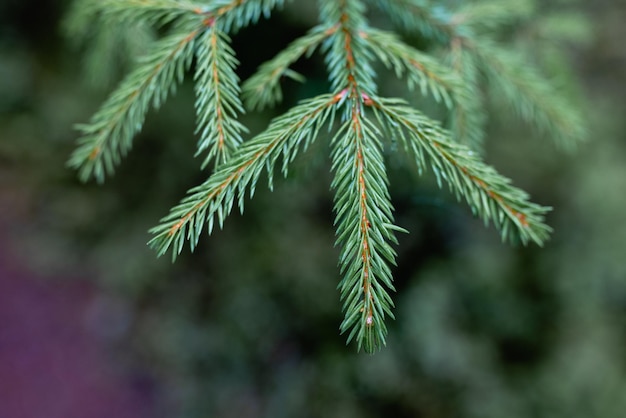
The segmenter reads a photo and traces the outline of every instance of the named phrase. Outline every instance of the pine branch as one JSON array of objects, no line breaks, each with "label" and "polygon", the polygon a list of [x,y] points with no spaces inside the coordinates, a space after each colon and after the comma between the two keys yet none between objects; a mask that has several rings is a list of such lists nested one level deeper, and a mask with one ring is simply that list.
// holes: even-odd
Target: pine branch
[{"label": "pine branch", "polygon": [[333,146],[332,158],[335,175],[332,186],[335,190],[335,220],[337,243],[342,247],[339,264],[343,277],[339,285],[343,303],[344,319],[340,327],[342,333],[349,331],[347,343],[356,337],[358,349],[364,348],[366,352],[374,352],[385,344],[387,330],[384,320],[386,314],[393,318],[392,312],[393,302],[386,288],[394,290],[389,264],[395,264],[395,253],[389,242],[397,243],[393,231],[403,230],[394,225],[381,144],[375,127],[362,115],[363,99],[376,90],[370,66],[372,56],[367,47],[367,37],[360,36],[366,26],[361,1],[325,1],[320,10],[324,21],[336,22],[338,30],[329,37],[326,45],[327,51],[326,60],[332,85],[343,89],[341,95],[346,98],[338,103],[345,109],[343,126],[331,142]]},{"label": "pine branch", "polygon": [[300,146],[306,149],[316,137],[321,127],[330,117],[331,121],[334,113],[333,105],[341,99],[341,95],[330,95],[326,94],[304,102],[282,116],[275,119],[265,131],[243,144],[226,163],[222,165],[202,184],[189,190],[187,197],[171,210],[169,215],[163,218],[160,224],[150,231],[154,236],[149,245],[162,255],[172,246],[173,259],[182,251],[185,240],[189,240],[191,250],[195,248],[204,225],[207,224],[209,234],[213,231],[216,216],[220,229],[226,217],[231,211],[236,199],[240,211],[243,211],[246,189],[252,197],[262,171],[267,170],[269,187],[273,188],[273,171],[278,159],[282,156],[281,171],[286,177],[289,165],[297,154]]},{"label": "pine branch", "polygon": [[204,167],[214,158],[217,165],[224,163],[232,152],[242,141],[241,135],[246,129],[237,119],[238,113],[245,113],[240,98],[241,92],[240,81],[235,71],[238,62],[232,49],[229,44],[230,40],[225,31],[238,29],[258,20],[261,15],[269,16],[273,7],[283,4],[283,0],[262,0],[256,1],[235,0],[227,2],[215,2],[210,10],[205,10],[206,17],[204,23],[210,28],[199,44],[197,54],[198,60],[196,76],[196,107],[198,114],[198,125],[197,132],[201,133],[197,154],[209,148],[209,152],[202,165]]},{"label": "pine branch", "polygon": [[366,26],[364,14],[365,9],[361,1],[349,0],[323,0],[320,9],[321,20],[332,24],[338,28],[325,41],[323,45],[329,80],[331,84],[331,90],[336,91],[348,89],[350,98],[357,98],[361,93],[374,94],[377,87],[373,77],[374,72],[371,66],[372,56],[365,41],[359,34]]},{"label": "pine branch", "polygon": [[199,141],[197,155],[208,149],[209,151],[203,163],[204,168],[213,158],[218,165],[224,163],[242,141],[241,133],[247,130],[237,119],[244,111],[240,98],[239,79],[235,71],[238,62],[235,57],[235,53],[230,46],[228,36],[218,29],[218,25],[213,25],[197,39],[196,85],[196,108],[198,116],[197,129],[201,136]]},{"label": "pine branch", "polygon": [[[282,4],[282,0],[273,0],[216,2],[203,8],[198,8],[192,2],[168,0],[107,0],[106,5],[99,5],[110,14],[119,14],[121,19],[134,19],[151,22],[165,22],[183,16],[176,21],[176,33],[155,43],[153,50],[122,83],[93,117],[90,124],[78,126],[83,135],[68,164],[79,171],[80,178],[85,181],[93,176],[101,183],[106,175],[113,173],[115,167],[131,147],[133,137],[141,128],[150,104],[157,109],[181,81],[192,60],[197,38],[203,28],[215,26],[219,22],[220,28],[244,25],[257,20],[261,14],[267,14],[276,4]],[[219,131],[217,141],[220,152],[209,153],[207,161],[214,156],[223,161],[223,153],[237,144],[242,126],[232,118],[222,117],[219,122],[224,131],[221,143]],[[200,139],[199,150],[209,147],[211,137],[207,127],[211,124],[206,113],[200,113],[199,125],[205,137]],[[224,91],[228,100],[220,106],[232,106],[238,103],[238,90],[235,95],[232,89],[237,87],[232,85]],[[210,96],[211,92],[200,90],[199,105],[203,105]],[[222,54],[221,63],[226,64],[226,51],[214,51],[217,55]],[[221,66],[232,77],[235,73],[228,69],[234,61],[230,61],[227,67]],[[210,47],[199,52],[207,54],[211,53]],[[213,105],[209,100],[207,106]]]},{"label": "pine branch", "polygon": [[244,100],[249,109],[261,110],[268,106],[273,106],[282,100],[282,90],[280,86],[281,77],[288,77],[300,81],[304,81],[303,77],[294,71],[289,69],[290,66],[303,56],[310,57],[320,43],[336,30],[336,27],[328,27],[320,25],[312,29],[305,35],[291,42],[287,47],[271,60],[261,65],[258,71],[243,84],[242,89]]},{"label": "pine branch", "polygon": [[363,118],[360,109],[361,103],[355,100],[352,104],[352,118],[346,121],[333,140],[332,158],[335,175],[332,186],[335,191],[335,224],[337,228],[337,244],[341,245],[340,264],[343,277],[339,285],[345,317],[340,327],[342,333],[349,331],[347,343],[356,338],[358,349],[364,348],[366,352],[373,352],[385,344],[387,329],[384,322],[385,315],[393,316],[391,309],[394,305],[386,288],[394,290],[391,272],[388,263],[395,265],[395,251],[391,248],[390,243],[398,244],[393,231],[402,230],[393,224],[392,206],[387,188],[388,184],[382,151],[382,145],[379,139],[380,133],[368,120]]},{"label": "pine branch", "polygon": [[460,95],[463,88],[461,79],[430,56],[423,53],[404,43],[394,34],[370,28],[361,32],[361,37],[365,39],[367,46],[381,61],[386,67],[393,70],[397,77],[401,78],[406,75],[408,86],[411,91],[419,87],[422,95],[426,95],[430,92],[437,102],[443,100],[447,107],[452,107],[455,96]]},{"label": "pine branch", "polygon": [[492,96],[503,100],[525,120],[535,126],[542,132],[549,134],[559,145],[570,149],[574,147],[585,138],[586,134],[582,116],[575,107],[562,96],[558,94],[550,83],[546,80],[520,56],[502,49],[487,41],[473,42],[470,46],[482,69],[487,75]]},{"label": "pine branch", "polygon": [[72,155],[68,163],[70,167],[78,169],[80,178],[85,181],[94,176],[101,183],[106,174],[112,174],[115,167],[132,146],[133,136],[141,129],[149,107],[159,108],[170,92],[174,92],[177,84],[182,81],[184,73],[190,64],[197,35],[200,31],[199,27],[188,26],[187,30],[173,34],[155,43],[152,52],[138,64],[136,68],[111,95],[87,125],[79,125],[78,128],[83,135],[79,140],[79,145]]},{"label": "pine branch", "polygon": [[368,99],[366,103],[373,108],[379,121],[389,134],[398,137],[415,159],[421,173],[426,167],[428,160],[440,186],[443,179],[459,199],[463,196],[472,209],[473,213],[481,217],[486,225],[491,221],[500,232],[504,241],[518,239],[525,244],[531,241],[541,246],[547,238],[551,230],[544,222],[544,216],[549,209],[529,202],[525,192],[510,185],[510,180],[500,175],[491,167],[480,161],[475,152],[450,140],[449,136],[439,125],[408,105],[405,101],[398,99]]},{"label": "pine branch", "polygon": [[[170,249],[174,259],[188,242],[193,251],[205,226],[210,234],[217,223],[220,228],[236,204],[243,213],[246,194],[252,196],[264,171],[271,190],[277,163],[285,177],[295,156],[313,142],[324,125],[332,127],[336,116],[341,126],[331,140],[336,242],[341,248],[339,264],[342,278],[339,284],[344,315],[340,330],[370,353],[385,345],[387,330],[384,320],[393,313],[391,266],[395,264],[395,232],[405,230],[395,225],[383,152],[383,137],[399,140],[422,172],[430,166],[441,188],[445,182],[458,199],[466,199],[474,214],[495,225],[503,239],[542,245],[551,231],[543,219],[549,209],[529,202],[527,194],[511,185],[510,181],[478,158],[485,116],[479,74],[485,72],[489,89],[509,102],[523,117],[566,143],[583,137],[581,118],[564,100],[556,97],[550,84],[517,55],[501,49],[482,34],[508,24],[525,15],[530,0],[513,0],[516,7],[507,9],[493,2],[473,2],[456,11],[422,0],[368,0],[407,30],[421,34],[425,41],[445,47],[450,52],[445,64],[401,41],[397,35],[368,27],[363,0],[319,0],[321,23],[261,67],[241,88],[236,71],[238,64],[228,36],[282,6],[285,0],[220,0],[200,2],[167,0],[81,0],[90,13],[104,14],[110,22],[164,25],[174,33],[155,43],[151,53],[138,64],[87,125],[81,126],[82,138],[69,162],[84,180],[92,176],[101,181],[131,148],[133,136],[140,130],[149,107],[158,108],[180,81],[195,56],[197,63],[195,77],[198,153],[207,152],[203,166],[215,159],[216,169],[203,184],[193,188],[151,232],[150,246],[162,255]],[[243,95],[248,107],[260,109],[282,99],[281,77],[303,78],[289,67],[302,57],[308,57],[319,48],[324,55],[332,93],[306,100],[272,121],[267,129],[242,144],[245,128],[239,120],[244,109],[239,95]],[[402,100],[379,98],[373,61],[377,60],[406,80],[409,90],[418,88],[451,108],[451,133]],[[75,23],[85,29],[84,16],[78,14]]]}]

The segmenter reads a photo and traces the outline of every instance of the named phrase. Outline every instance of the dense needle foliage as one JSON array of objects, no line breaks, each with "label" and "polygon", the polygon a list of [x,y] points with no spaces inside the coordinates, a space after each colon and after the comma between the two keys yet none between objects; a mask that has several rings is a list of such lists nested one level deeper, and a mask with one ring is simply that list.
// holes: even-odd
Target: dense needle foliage
[{"label": "dense needle foliage", "polygon": [[[235,205],[243,212],[246,195],[252,196],[263,173],[272,189],[276,168],[286,177],[291,161],[315,141],[327,139],[331,148],[336,236],[340,249],[340,291],[345,317],[339,329],[369,353],[384,345],[387,332],[384,318],[393,316],[390,292],[394,290],[391,266],[395,264],[396,233],[405,229],[395,224],[387,177],[386,156],[391,150],[406,152],[419,172],[433,172],[440,186],[447,185],[459,200],[465,200],[475,215],[494,225],[506,241],[542,244],[551,233],[543,218],[549,209],[531,202],[528,196],[481,159],[485,120],[484,91],[508,106],[515,113],[562,146],[571,147],[584,137],[583,119],[525,54],[499,44],[512,26],[523,25],[534,11],[531,1],[488,1],[466,2],[456,8],[443,1],[399,0],[318,0],[319,23],[258,69],[257,73],[242,83],[237,74],[238,61],[230,39],[238,30],[280,11],[283,0],[178,1],[174,0],[78,0],[67,26],[78,33],[88,27],[90,19],[99,19],[103,27],[141,28],[150,48],[88,123],[79,127],[82,136],[69,164],[79,171],[81,179],[103,181],[131,149],[133,137],[140,131],[149,108],[158,108],[190,72],[194,72],[198,139],[197,154],[204,157],[203,167],[213,163],[213,170],[203,183],[195,187],[153,229],[150,244],[160,255],[170,251],[175,258],[186,244],[193,250],[203,232],[221,226]],[[326,65],[330,91],[304,100],[273,120],[265,130],[250,137],[239,119],[244,112],[275,105],[282,99],[281,82],[286,78],[307,82],[291,68],[296,61],[320,52]],[[407,97],[387,97],[379,86],[379,71],[385,67],[407,82]],[[410,103],[414,93],[430,97],[449,110],[445,122],[435,121]],[[395,33],[370,26],[371,16],[384,17],[398,29]],[[426,52],[405,39],[417,38],[430,47]],[[148,32],[151,26],[160,36]]]}]

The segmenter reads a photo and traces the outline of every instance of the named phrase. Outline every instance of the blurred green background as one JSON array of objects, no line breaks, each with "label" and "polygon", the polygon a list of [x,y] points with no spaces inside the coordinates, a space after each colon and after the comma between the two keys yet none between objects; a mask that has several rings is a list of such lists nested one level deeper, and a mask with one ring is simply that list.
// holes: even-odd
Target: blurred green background
[{"label": "blurred green background", "polygon": [[[80,57],[60,34],[61,21],[69,2],[2,0],[0,12],[0,418],[41,417],[334,417],[619,418],[626,411],[626,60],[626,1],[550,2],[553,11],[566,6],[590,20],[593,31],[587,43],[568,49],[589,123],[590,140],[574,154],[564,153],[509,116],[490,119],[486,160],[532,195],[535,202],[554,207],[547,220],[555,234],[544,248],[502,245],[497,232],[472,217],[469,209],[426,177],[419,179],[393,163],[390,176],[397,223],[411,232],[399,238],[395,321],[390,322],[389,346],[374,356],[359,354],[337,333],[341,318],[328,158],[324,141],[298,160],[290,178],[278,181],[273,194],[261,187],[243,215],[232,214],[223,230],[203,239],[195,254],[185,253],[173,266],[167,257],[159,259],[147,248],[148,231],[188,189],[205,178],[194,155],[193,87],[187,83],[159,112],[152,112],[131,153],[114,176],[102,186],[79,183],[65,165],[77,137],[72,124],[86,121],[107,94],[86,82]],[[294,8],[234,38],[245,77],[308,26],[314,17]],[[323,66],[304,67],[313,89],[323,86]],[[272,113],[247,116],[253,130],[263,127]],[[287,104],[311,93],[294,85],[287,93]]]}]

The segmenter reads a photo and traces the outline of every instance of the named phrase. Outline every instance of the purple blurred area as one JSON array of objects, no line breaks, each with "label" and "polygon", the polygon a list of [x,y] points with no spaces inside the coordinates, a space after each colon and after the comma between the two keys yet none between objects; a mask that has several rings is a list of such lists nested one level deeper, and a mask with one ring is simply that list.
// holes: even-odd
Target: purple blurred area
[{"label": "purple blurred area", "polygon": [[[53,58],[57,52],[51,46],[60,43],[57,33],[62,6],[52,0],[29,5],[0,1],[0,182],[0,418],[155,418],[157,411],[154,378],[133,358],[132,341],[133,316],[127,302],[99,285],[87,262],[65,250],[60,239],[45,237],[51,226],[78,216],[64,212],[72,204],[55,205],[51,191],[61,182],[51,173],[31,175],[44,165],[33,154],[53,158],[44,144],[68,136],[72,125],[62,117],[75,117],[63,104],[61,95],[53,95],[48,103],[44,100],[51,86],[63,80]],[[48,121],[59,121],[65,128],[56,131],[48,122],[40,132],[42,114],[48,113]],[[63,170],[65,155],[53,163]],[[49,215],[57,205],[64,216]],[[26,144],[30,139],[39,141],[42,146]],[[49,262],[38,263],[42,256]],[[30,150],[22,155],[20,149]]]},{"label": "purple blurred area", "polygon": [[6,243],[0,246],[0,418],[138,418],[154,416],[152,383],[145,376],[121,366],[116,360],[117,356],[107,349],[106,340],[91,328],[99,316],[108,314],[101,306],[102,295],[92,283],[82,280],[64,278],[40,277],[30,272],[28,268],[15,262],[15,257],[8,251]]}]

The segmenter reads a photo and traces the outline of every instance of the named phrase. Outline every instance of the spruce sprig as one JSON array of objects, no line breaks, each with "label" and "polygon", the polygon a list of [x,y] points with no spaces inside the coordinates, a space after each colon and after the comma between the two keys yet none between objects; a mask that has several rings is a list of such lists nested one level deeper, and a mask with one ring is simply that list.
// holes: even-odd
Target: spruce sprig
[{"label": "spruce sprig", "polygon": [[333,106],[341,97],[327,94],[308,100],[293,108],[285,114],[273,120],[267,129],[245,143],[221,166],[202,184],[189,190],[188,195],[163,218],[158,226],[150,230],[154,237],[149,244],[162,256],[171,246],[173,259],[181,252],[187,239],[192,250],[196,246],[200,235],[206,224],[209,233],[213,231],[216,216],[220,229],[235,203],[243,213],[246,192],[252,197],[261,174],[265,171],[268,176],[269,189],[273,188],[273,173],[278,160],[282,157],[281,171],[285,177],[288,172],[288,166],[293,160],[301,147],[305,149],[312,143],[325,121],[332,118],[335,110]]},{"label": "spruce sprig", "polygon": [[450,134],[441,128],[438,123],[425,116],[401,99],[371,99],[367,101],[376,112],[378,118],[388,135],[398,137],[406,149],[414,158],[421,173],[429,164],[441,188],[444,180],[459,199],[463,197],[471,207],[474,214],[481,217],[487,225],[491,221],[501,233],[503,240],[519,239],[525,244],[531,241],[541,246],[552,230],[544,223],[544,216],[550,209],[529,202],[525,192],[510,185],[510,180],[497,173],[492,167],[485,164],[479,159],[476,152],[450,139]]},{"label": "spruce sprig", "polygon": [[[187,241],[192,251],[197,245],[203,230],[221,227],[235,205],[243,213],[246,196],[252,197],[264,172],[271,190],[277,169],[285,177],[294,158],[320,136],[330,137],[333,180],[336,244],[340,247],[339,270],[342,278],[338,286],[345,316],[339,330],[369,353],[385,345],[387,332],[386,317],[393,317],[393,286],[392,267],[395,263],[396,232],[407,232],[395,224],[384,155],[391,140],[415,161],[419,172],[432,171],[441,187],[446,183],[457,198],[465,200],[475,215],[494,225],[504,240],[543,245],[551,230],[543,221],[548,208],[529,202],[529,196],[480,159],[486,109],[482,98],[483,86],[501,96],[524,118],[565,143],[575,142],[583,135],[577,111],[556,96],[548,81],[514,54],[504,50],[490,38],[489,32],[527,13],[525,0],[517,1],[518,8],[503,12],[491,2],[478,2],[456,11],[439,4],[416,0],[319,0],[320,23],[259,68],[242,86],[236,71],[239,64],[229,36],[283,5],[283,0],[239,0],[204,2],[164,0],[104,0],[101,5],[106,18],[164,27],[171,32],[153,45],[152,52],[138,64],[87,125],[80,127],[83,134],[69,164],[78,169],[81,177],[102,180],[131,148],[133,136],[140,130],[149,107],[159,107],[183,77],[195,58],[195,78],[198,154],[207,152],[202,167],[215,160],[215,169],[202,184],[195,187],[151,231],[150,245],[161,256],[170,250],[173,258],[180,254]],[[281,78],[288,77],[304,82],[304,78],[290,68],[299,59],[308,57],[319,50],[327,67],[330,92],[305,100],[271,121],[266,129],[243,142],[246,128],[239,120],[245,109],[262,109],[282,100]],[[401,98],[387,98],[379,93],[375,63],[379,62],[405,80],[409,91],[416,90],[444,103],[451,113],[451,129],[446,129]],[[366,4],[373,4],[404,29],[421,34],[424,39],[444,50],[446,60],[415,48],[393,33],[371,27],[366,18]]]},{"label": "spruce sprig", "polygon": [[399,78],[406,77],[408,87],[411,92],[417,88],[424,97],[430,93],[437,102],[443,101],[449,109],[463,92],[463,79],[458,76],[449,68],[430,56],[401,41],[397,35],[372,28],[368,29],[361,32],[361,37],[366,38],[368,48],[387,68],[392,69]]},{"label": "spruce sprig", "polygon": [[398,244],[393,231],[403,230],[393,224],[393,209],[389,193],[380,130],[362,114],[360,101],[351,101],[353,116],[345,122],[332,141],[332,158],[335,175],[332,186],[335,191],[335,223],[337,230],[337,244],[341,245],[340,262],[340,271],[343,277],[339,285],[345,317],[340,327],[342,333],[349,331],[348,342],[356,337],[358,347],[371,352],[384,344],[387,331],[384,321],[385,315],[394,317],[392,312],[393,302],[387,289],[394,290],[391,270],[389,264],[395,265],[396,254],[390,244]]},{"label": "spruce sprig", "polygon": [[[197,94],[198,130],[201,134],[198,147],[199,151],[210,149],[203,165],[207,165],[211,159],[216,158],[216,162],[223,162],[228,153],[241,141],[240,132],[244,131],[243,126],[236,120],[237,112],[243,112],[239,96],[239,81],[234,70],[236,63],[234,52],[229,48],[225,28],[242,27],[258,20],[261,15],[267,15],[273,6],[281,4],[281,0],[244,1],[238,0],[215,2],[208,5],[186,1],[162,0],[134,0],[129,2],[118,0],[105,0],[96,7],[105,12],[106,19],[135,20],[140,23],[165,24],[173,21],[173,33],[155,43],[150,54],[139,62],[136,68],[111,95],[91,120],[89,124],[79,125],[78,129],[83,135],[79,140],[79,145],[68,162],[69,166],[79,170],[80,179],[86,180],[94,176],[98,182],[103,182],[106,175],[114,173],[115,167],[132,147],[132,139],[141,129],[150,106],[157,110],[181,81],[195,56],[199,60]],[[207,72],[207,64],[215,73]]]},{"label": "spruce sprig", "polygon": [[245,113],[240,97],[239,78],[236,73],[237,60],[234,51],[229,44],[230,40],[228,36],[219,29],[218,25],[213,25],[198,38],[196,73],[195,80],[196,91],[197,127],[196,133],[200,133],[197,155],[208,149],[210,149],[203,163],[204,167],[213,160],[218,164],[224,163],[242,141],[241,133],[247,130],[238,120],[238,115]]},{"label": "spruce sprig", "polygon": [[79,141],[79,146],[72,155],[68,163],[71,167],[78,169],[81,180],[85,181],[94,176],[98,182],[103,182],[106,174],[112,174],[123,156],[131,149],[133,137],[142,129],[146,114],[150,106],[158,109],[170,93],[175,91],[177,84],[181,82],[192,61],[196,37],[200,29],[195,25],[156,42],[152,53],[140,61],[137,67],[107,100],[92,118],[89,124],[78,125],[78,129],[83,135]]}]

